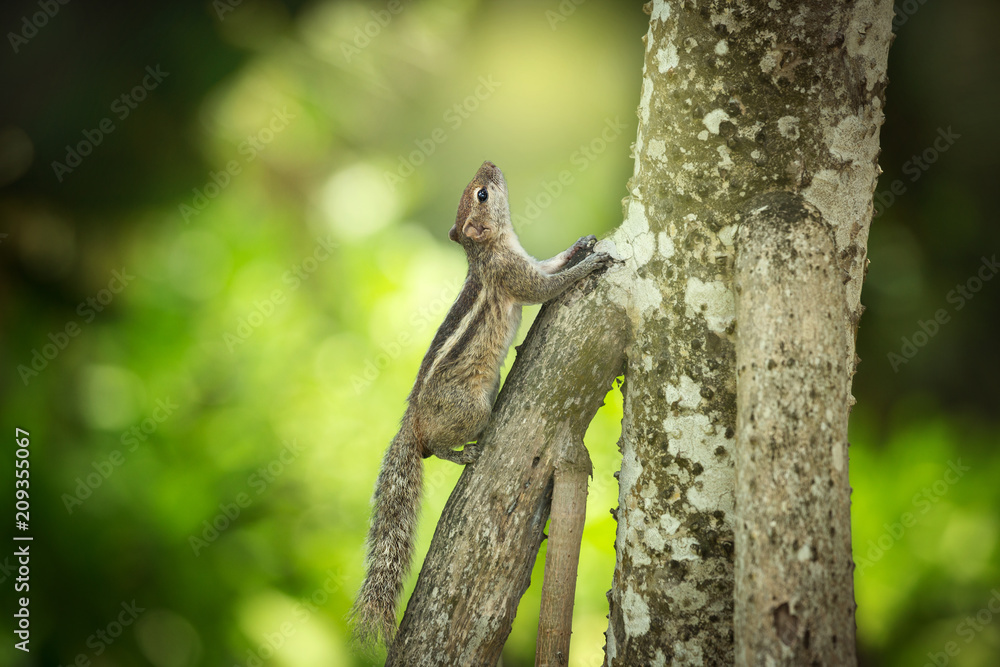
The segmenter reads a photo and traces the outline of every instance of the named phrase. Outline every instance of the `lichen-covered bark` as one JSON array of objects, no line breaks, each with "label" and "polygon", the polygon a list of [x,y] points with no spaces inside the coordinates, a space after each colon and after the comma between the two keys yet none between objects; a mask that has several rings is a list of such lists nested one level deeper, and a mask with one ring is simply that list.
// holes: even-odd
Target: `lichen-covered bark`
[{"label": "lichen-covered bark", "polygon": [[[622,225],[600,246],[625,261],[601,277],[599,288],[583,297],[573,292],[564,307],[543,309],[507,381],[484,439],[485,456],[464,473],[446,507],[387,665],[494,665],[527,582],[549,509],[556,443],[581,437],[625,355],[626,374],[615,573],[611,593],[606,663],[614,666],[758,664],[759,657],[794,665],[816,653],[823,662],[853,637],[853,597],[850,589],[846,417],[874,188],[892,7],[890,0],[856,0],[849,3],[653,0],[647,36],[633,174]],[[830,330],[810,339],[797,316],[799,295],[772,309],[742,302],[738,322],[733,278],[737,245],[747,238],[764,239],[756,253],[742,253],[739,267],[752,273],[764,263],[781,278],[760,291],[797,287],[795,280],[815,281],[825,295],[801,311],[813,320],[830,314]],[[787,454],[796,464],[773,467],[765,498],[742,504],[739,524],[734,518],[738,382],[742,406],[762,406],[769,396],[768,429],[753,421],[765,414],[741,408],[739,461],[750,461],[739,487],[745,500],[762,488],[761,451]],[[793,201],[796,214],[781,218],[789,225],[801,222],[802,236],[782,246],[755,234],[767,211],[750,203],[760,196],[771,202]],[[749,332],[740,345],[758,345],[772,356],[737,378],[737,326]],[[829,361],[824,377],[808,353],[818,343]],[[827,503],[826,523],[805,525]],[[747,545],[771,547],[776,549],[769,560]],[[734,527],[743,556],[734,564]],[[795,590],[775,587],[785,575]],[[806,499],[789,488],[815,493]]]},{"label": "lichen-covered bark", "polygon": [[452,665],[495,666],[520,599],[527,586],[549,513],[554,469],[563,452],[554,443],[582,443],[584,432],[622,367],[626,333],[625,321],[607,301],[602,277],[624,270],[621,266],[585,280],[555,302],[542,308],[499,395],[491,422],[480,441],[485,447],[480,460],[465,469],[443,512],[426,559],[386,664],[399,666]]},{"label": "lichen-covered bark", "polygon": [[639,113],[640,121],[625,220],[612,239],[630,271],[616,274],[619,284],[610,293],[628,312],[635,334],[627,354],[616,564],[607,643],[608,665],[688,665],[731,664],[734,659],[733,611],[734,589],[734,454],[736,418],[735,333],[737,327],[733,286],[734,239],[749,199],[772,190],[798,193],[830,225],[842,286],[844,340],[842,369],[850,376],[854,366],[854,332],[860,312],[860,296],[877,163],[891,13],[891,0],[859,0],[849,3],[654,0],[651,4]]},{"label": "lichen-covered bark", "polygon": [[850,383],[850,368],[843,354],[851,334],[845,300],[844,273],[836,254],[833,230],[801,195],[776,191],[752,200],[739,234],[736,267],[737,313],[739,325],[737,348],[738,379],[736,581],[735,635],[737,665],[856,665],[847,442]]}]

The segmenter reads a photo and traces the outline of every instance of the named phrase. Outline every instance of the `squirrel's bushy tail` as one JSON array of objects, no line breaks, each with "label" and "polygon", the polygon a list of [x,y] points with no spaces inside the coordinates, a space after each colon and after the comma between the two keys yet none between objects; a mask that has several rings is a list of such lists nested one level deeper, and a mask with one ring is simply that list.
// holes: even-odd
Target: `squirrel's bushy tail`
[{"label": "squirrel's bushy tail", "polygon": [[373,496],[371,520],[367,542],[367,574],[356,599],[352,614],[355,625],[355,636],[363,643],[370,643],[381,639],[387,647],[391,645],[396,629],[396,606],[405,578],[408,573],[414,548],[414,536],[422,486],[422,456],[409,420],[404,418],[401,428],[385,453]]}]

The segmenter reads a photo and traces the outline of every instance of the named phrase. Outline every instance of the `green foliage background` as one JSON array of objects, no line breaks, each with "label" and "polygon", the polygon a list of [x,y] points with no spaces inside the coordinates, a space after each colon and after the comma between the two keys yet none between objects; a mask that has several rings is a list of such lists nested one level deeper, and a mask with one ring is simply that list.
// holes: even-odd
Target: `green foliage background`
[{"label": "green foliage background", "polygon": [[[636,3],[404,1],[395,15],[381,2],[229,2],[61,6],[25,44],[4,43],[0,127],[0,305],[3,328],[2,424],[11,436],[1,460],[4,516],[12,516],[14,426],[31,432],[31,654],[0,642],[0,663],[16,665],[277,665],[290,666],[381,664],[380,657],[352,654],[345,617],[362,574],[362,545],[372,484],[423,352],[465,276],[464,256],[446,237],[462,188],[485,158],[505,169],[521,242],[536,256],[551,256],[585,233],[604,233],[619,223],[635,128],[646,18]],[[987,282],[959,309],[947,296],[998,249],[994,175],[997,48],[980,27],[998,20],[994,4],[968,1],[956,5],[903,3],[891,57],[881,193],[899,178],[906,189],[873,223],[859,349],[851,443],[858,632],[863,664],[920,665],[953,641],[960,652],[949,664],[992,665],[1000,649],[1000,626],[987,606],[999,590],[996,325],[1000,286]],[[600,664],[613,552],[621,395],[615,390],[587,434],[595,470],[581,561],[571,665]],[[421,559],[459,469],[430,459],[417,556]],[[539,586],[526,593],[504,655],[506,665],[532,664]],[[108,117],[115,127],[61,181],[52,167]],[[942,307],[951,319],[895,370],[889,357]],[[158,65],[168,74],[123,119],[111,105]],[[949,126],[961,137],[913,180],[911,160]],[[20,2],[5,5],[0,26],[17,34],[39,6]],[[4,609],[14,609],[10,547],[0,551]],[[143,609],[111,642],[123,604]]]}]

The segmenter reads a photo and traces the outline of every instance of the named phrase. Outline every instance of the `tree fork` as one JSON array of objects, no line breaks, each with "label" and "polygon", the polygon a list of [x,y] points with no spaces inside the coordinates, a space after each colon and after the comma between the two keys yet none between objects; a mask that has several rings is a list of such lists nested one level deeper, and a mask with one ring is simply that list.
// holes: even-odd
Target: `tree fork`
[{"label": "tree fork", "polygon": [[466,467],[446,505],[386,664],[410,667],[418,665],[495,665],[508,634],[520,599],[527,587],[549,513],[555,469],[561,453],[554,442],[582,442],[583,434],[622,367],[626,332],[625,318],[607,301],[604,276],[625,269],[615,265],[606,273],[590,277],[541,310],[517,356],[495,406],[493,416],[481,440],[485,451],[476,463]]}]

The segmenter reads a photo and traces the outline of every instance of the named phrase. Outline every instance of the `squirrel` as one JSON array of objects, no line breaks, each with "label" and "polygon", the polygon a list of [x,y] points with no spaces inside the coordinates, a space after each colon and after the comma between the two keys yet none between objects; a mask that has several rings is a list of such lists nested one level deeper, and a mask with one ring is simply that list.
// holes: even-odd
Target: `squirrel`
[{"label": "squirrel", "polygon": [[579,252],[593,249],[595,236],[582,237],[565,251],[543,262],[533,258],[521,247],[511,222],[506,181],[500,169],[487,160],[464,190],[449,238],[464,247],[468,262],[468,273],[461,292],[437,332],[419,368],[399,430],[386,451],[375,487],[367,546],[367,573],[354,606],[353,615],[359,640],[370,643],[380,637],[388,648],[396,632],[396,604],[411,562],[422,483],[422,459],[433,455],[462,465],[474,462],[481,452],[477,440],[487,424],[499,388],[501,367],[521,321],[521,305],[548,302],[580,279],[614,261],[607,253],[594,252],[569,268],[564,268]]}]

